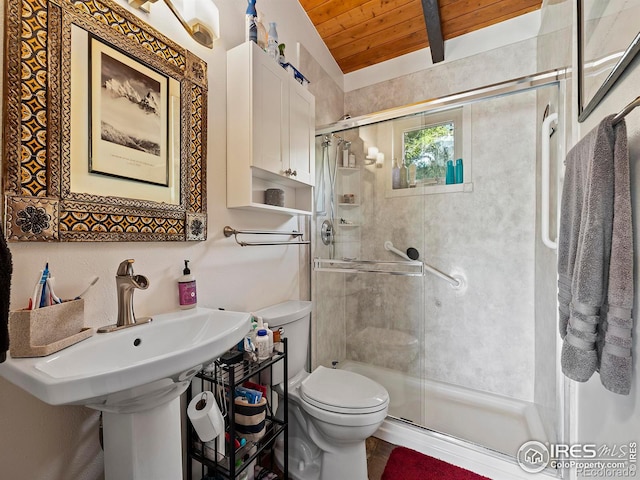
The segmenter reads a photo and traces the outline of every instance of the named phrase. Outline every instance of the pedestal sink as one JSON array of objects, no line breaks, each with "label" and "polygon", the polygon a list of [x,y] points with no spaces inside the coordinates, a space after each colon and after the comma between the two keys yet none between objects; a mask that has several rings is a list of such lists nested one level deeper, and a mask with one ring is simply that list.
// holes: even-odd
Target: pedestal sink
[{"label": "pedestal sink", "polygon": [[192,378],[205,363],[219,356],[242,339],[250,328],[250,315],[246,313],[215,310],[199,307],[192,310],[155,315],[150,323],[106,334],[99,334],[47,357],[37,358],[10,358],[0,366],[0,375],[50,405],[75,404],[84,405],[103,412],[103,425],[106,480],[174,480],[182,478],[180,396],[188,387]]}]

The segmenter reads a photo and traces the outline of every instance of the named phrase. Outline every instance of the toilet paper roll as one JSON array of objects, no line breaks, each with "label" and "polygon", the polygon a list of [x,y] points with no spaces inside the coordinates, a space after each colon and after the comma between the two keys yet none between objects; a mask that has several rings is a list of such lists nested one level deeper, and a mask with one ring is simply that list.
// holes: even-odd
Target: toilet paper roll
[{"label": "toilet paper roll", "polygon": [[224,420],[216,402],[214,394],[209,391],[205,391],[196,395],[189,404],[187,410],[187,414],[201,441],[208,442],[217,437],[224,432]]}]

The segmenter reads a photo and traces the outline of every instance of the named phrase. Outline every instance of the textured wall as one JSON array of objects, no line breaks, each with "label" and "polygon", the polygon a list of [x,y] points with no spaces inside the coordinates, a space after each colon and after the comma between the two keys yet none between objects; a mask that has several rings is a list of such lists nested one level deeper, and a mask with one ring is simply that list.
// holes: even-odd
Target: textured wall
[{"label": "textured wall", "polygon": [[307,50],[304,46],[300,45],[300,71],[310,80],[309,89],[312,94],[316,97],[316,125],[323,125],[335,122],[341,118],[343,114],[344,104],[344,93],[342,89]]},{"label": "textured wall", "polygon": [[[464,155],[472,164],[473,191],[417,196],[385,198],[388,169],[367,168],[365,191],[371,191],[372,197],[364,197],[362,249],[363,258],[396,259],[382,249],[385,240],[390,240],[401,250],[414,245],[421,253],[421,258],[444,272],[460,272],[467,278],[467,291],[459,294],[443,281],[429,274],[422,280],[409,277],[362,276],[357,307],[347,319],[347,333],[350,338],[367,325],[373,325],[421,337],[423,346],[424,362],[409,362],[406,366],[400,358],[385,366],[417,374],[424,372],[427,378],[514,397],[529,401],[533,400],[534,357],[533,328],[533,297],[536,133],[535,114],[535,91],[479,102],[471,105],[471,150]],[[369,359],[376,364],[374,349],[346,351],[352,359]],[[383,142],[378,143],[385,152],[391,148]],[[381,139],[384,124],[376,128]],[[407,356],[412,356],[413,347],[406,350]],[[385,349],[385,340],[381,339],[380,348]]]},{"label": "textured wall", "polygon": [[[384,241],[390,240],[401,250],[413,245],[429,263],[446,272],[463,272],[470,284],[465,294],[459,296],[445,282],[429,275],[423,278],[360,275],[350,278],[345,299],[347,358],[358,360],[428,378],[533,401],[534,389],[534,273],[535,177],[537,141],[536,92],[530,92],[473,104],[470,108],[471,129],[470,156],[474,167],[465,171],[465,175],[472,175],[473,192],[386,198],[385,191],[392,156],[391,135],[387,123],[359,128],[360,152],[370,145],[377,145],[386,155],[387,168],[360,167],[361,195],[360,259],[398,260],[394,255],[384,250]],[[345,111],[355,116],[420,101],[536,72],[535,40],[519,43],[354,91],[345,93]],[[316,290],[319,303],[326,298]]]},{"label": "textured wall", "polygon": [[526,40],[448,63],[434,66],[418,72],[345,93],[345,112],[355,117],[361,115],[422,101],[472,89],[531,74],[537,72],[535,59],[536,47],[536,38]]}]

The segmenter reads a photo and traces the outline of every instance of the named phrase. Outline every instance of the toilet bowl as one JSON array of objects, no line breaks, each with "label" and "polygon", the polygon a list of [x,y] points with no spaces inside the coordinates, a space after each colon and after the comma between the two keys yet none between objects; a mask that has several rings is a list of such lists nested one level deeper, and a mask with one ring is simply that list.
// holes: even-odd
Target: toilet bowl
[{"label": "toilet bowl", "polygon": [[[288,446],[289,476],[296,480],[367,480],[365,439],[375,433],[386,417],[389,403],[389,393],[378,383],[364,376],[349,371],[333,369],[320,366],[310,373],[304,369],[307,353],[311,306],[311,302],[295,301],[277,305],[255,312],[273,327],[283,327],[288,341],[288,373],[287,386],[289,437]],[[274,372],[272,384],[280,397],[284,395],[283,378]],[[280,438],[276,444],[276,461],[282,466],[284,455],[284,441]],[[280,400],[277,415],[280,419],[284,419],[283,402]]]}]

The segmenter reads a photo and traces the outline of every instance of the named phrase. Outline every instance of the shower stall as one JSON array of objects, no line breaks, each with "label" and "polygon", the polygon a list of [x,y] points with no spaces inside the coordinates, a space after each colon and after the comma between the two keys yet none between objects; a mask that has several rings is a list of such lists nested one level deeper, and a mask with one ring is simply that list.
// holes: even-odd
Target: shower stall
[{"label": "shower stall", "polygon": [[[314,219],[312,295],[314,301],[313,364],[354,370],[383,384],[390,394],[389,418],[382,429],[394,438],[393,429],[402,429],[427,443],[430,437],[512,461],[526,441],[558,442],[563,428],[562,386],[556,372],[555,281],[555,252],[541,244],[540,231],[541,152],[546,141],[552,164],[550,179],[558,178],[554,166],[560,154],[553,128],[542,131],[544,116],[557,112],[564,86],[557,73],[535,76],[365,117],[344,120],[316,131],[316,213]],[[548,205],[552,222],[556,215],[556,182],[550,181]],[[460,173],[449,174],[458,162]]]}]

